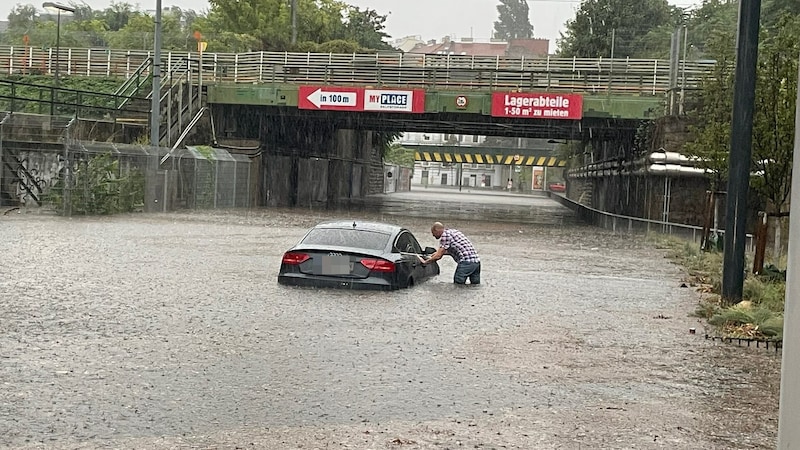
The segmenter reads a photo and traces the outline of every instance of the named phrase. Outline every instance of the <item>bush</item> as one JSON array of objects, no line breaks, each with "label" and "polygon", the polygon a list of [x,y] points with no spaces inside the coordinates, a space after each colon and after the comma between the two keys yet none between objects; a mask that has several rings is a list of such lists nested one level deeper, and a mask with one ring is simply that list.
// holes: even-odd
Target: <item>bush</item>
[{"label": "bush", "polygon": [[[74,168],[71,176],[70,203],[70,214],[96,215],[103,215],[134,211],[140,208],[144,203],[144,177],[140,169],[130,168],[123,175],[120,171],[119,160],[112,158],[111,153],[95,156]],[[51,190],[46,199],[52,203],[58,213],[65,214],[64,207],[64,181],[63,176]]]}]

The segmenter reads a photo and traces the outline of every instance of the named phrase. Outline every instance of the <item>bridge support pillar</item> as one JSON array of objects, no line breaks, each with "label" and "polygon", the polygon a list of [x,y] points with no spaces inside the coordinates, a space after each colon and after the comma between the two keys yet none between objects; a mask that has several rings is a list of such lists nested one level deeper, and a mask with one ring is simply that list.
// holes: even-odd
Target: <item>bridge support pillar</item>
[{"label": "bridge support pillar", "polygon": [[261,205],[277,207],[330,207],[360,199],[366,195],[383,191],[383,177],[382,154],[373,132],[339,128],[321,121],[295,119],[291,125],[286,123],[284,118],[266,116],[262,128],[262,145],[264,149],[262,161]]}]

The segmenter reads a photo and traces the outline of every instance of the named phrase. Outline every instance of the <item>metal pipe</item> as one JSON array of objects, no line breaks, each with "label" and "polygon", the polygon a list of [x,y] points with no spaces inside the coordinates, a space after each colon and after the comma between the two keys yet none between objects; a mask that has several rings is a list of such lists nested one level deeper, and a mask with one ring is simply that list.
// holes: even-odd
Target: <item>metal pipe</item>
[{"label": "metal pipe", "polygon": [[679,114],[682,115],[684,114],[686,74],[687,45],[688,39],[688,27],[684,24],[684,31],[683,54],[683,60],[681,66],[681,86],[679,104]]},{"label": "metal pipe", "polygon": [[57,3],[47,1],[42,4],[43,8],[57,9],[57,23],[56,46],[56,61],[54,73],[54,88],[51,94],[51,109],[50,114],[52,117],[55,113],[55,104],[58,100],[59,80],[60,58],[60,17],[62,11],[72,13],[76,12],[75,8]]}]

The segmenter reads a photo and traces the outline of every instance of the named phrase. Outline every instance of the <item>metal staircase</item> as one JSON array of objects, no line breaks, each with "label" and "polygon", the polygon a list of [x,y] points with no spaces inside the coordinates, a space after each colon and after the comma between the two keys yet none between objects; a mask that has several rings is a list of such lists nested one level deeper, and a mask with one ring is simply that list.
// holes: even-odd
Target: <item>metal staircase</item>
[{"label": "metal staircase", "polygon": [[[158,93],[159,97],[160,136],[159,147],[171,147],[191,124],[202,108],[201,89],[198,84],[199,79],[197,62],[188,58],[181,58],[174,62],[162,76]],[[150,114],[142,115],[141,110],[150,111],[152,103],[152,60],[148,59],[142,63],[126,81],[117,90],[114,95],[122,100],[119,104],[119,122],[149,126]]]}]

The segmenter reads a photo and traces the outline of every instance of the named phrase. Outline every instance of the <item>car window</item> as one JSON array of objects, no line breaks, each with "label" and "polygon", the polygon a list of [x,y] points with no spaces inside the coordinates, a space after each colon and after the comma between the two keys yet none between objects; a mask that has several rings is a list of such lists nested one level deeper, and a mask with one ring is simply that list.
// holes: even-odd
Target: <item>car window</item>
[{"label": "car window", "polygon": [[359,248],[374,250],[381,250],[385,249],[389,241],[390,235],[388,234],[371,231],[348,229],[320,228],[316,228],[311,230],[307,236],[302,241],[302,245],[318,245]]},{"label": "car window", "polygon": [[395,242],[395,247],[398,251],[402,252],[411,253],[416,253],[418,254],[422,253],[420,245],[414,237],[410,232],[404,231],[399,234]]}]

